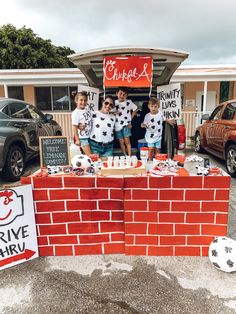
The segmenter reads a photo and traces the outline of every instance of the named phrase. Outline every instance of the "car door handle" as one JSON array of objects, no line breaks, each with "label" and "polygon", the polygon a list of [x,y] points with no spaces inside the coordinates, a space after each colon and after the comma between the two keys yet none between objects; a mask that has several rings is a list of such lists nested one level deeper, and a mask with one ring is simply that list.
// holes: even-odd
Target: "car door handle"
[{"label": "car door handle", "polygon": [[230,127],[228,126],[224,126],[225,129],[230,129]]}]

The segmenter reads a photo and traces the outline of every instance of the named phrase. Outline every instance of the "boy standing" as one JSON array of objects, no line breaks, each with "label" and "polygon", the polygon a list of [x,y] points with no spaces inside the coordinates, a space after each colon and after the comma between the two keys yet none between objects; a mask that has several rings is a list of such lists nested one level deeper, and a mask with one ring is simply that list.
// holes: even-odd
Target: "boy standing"
[{"label": "boy standing", "polygon": [[128,93],[128,89],[125,87],[119,87],[117,90],[116,94],[118,99],[115,101],[116,117],[115,128],[116,134],[116,138],[119,139],[120,146],[123,153],[125,155],[131,156],[131,145],[130,141],[131,131],[132,125],[131,127],[131,122],[136,113],[137,109],[137,107],[131,100],[127,100]]},{"label": "boy standing", "polygon": [[148,107],[150,111],[150,112],[146,114],[143,122],[141,125],[142,128],[146,128],[145,139],[150,150],[149,159],[151,159],[151,161],[154,154],[158,154],[160,152],[162,136],[163,122],[163,116],[160,110],[159,111],[160,105],[160,101],[156,98],[151,98],[148,103]]}]

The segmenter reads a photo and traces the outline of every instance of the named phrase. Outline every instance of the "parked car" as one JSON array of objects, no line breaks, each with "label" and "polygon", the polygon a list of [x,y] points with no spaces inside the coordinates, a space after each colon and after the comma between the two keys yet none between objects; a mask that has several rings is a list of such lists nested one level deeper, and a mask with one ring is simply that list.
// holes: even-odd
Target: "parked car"
[{"label": "parked car", "polygon": [[221,159],[225,160],[228,173],[233,177],[236,177],[236,99],[230,100],[221,104],[215,108],[211,115],[203,115],[202,120],[208,120],[196,129],[195,138],[195,148],[196,152],[201,152],[204,150],[212,154]]},{"label": "parked car", "polygon": [[[103,58],[109,56],[120,56],[124,57],[129,56],[141,56],[145,55],[152,56],[153,64],[152,97],[157,97],[157,86],[168,85],[173,74],[183,61],[188,57],[188,53],[181,51],[141,47],[114,47],[95,50],[91,50],[68,56],[70,60],[78,67],[87,79],[89,86],[103,90]],[[144,137],[144,129],[141,129],[140,125],[144,116],[147,112],[144,105],[149,100],[149,89],[145,88],[133,88],[129,90],[129,97],[133,102],[141,104],[140,108],[141,114],[137,118],[132,120],[132,136],[131,141],[132,147],[137,148],[137,144],[138,140]],[[177,149],[184,149],[186,140],[185,131],[185,127],[182,119],[179,119],[175,127],[170,128],[167,126],[164,131],[169,133],[162,137],[166,139],[163,145],[163,152],[166,150],[171,158]],[[106,94],[111,94],[115,97],[115,88],[110,88],[106,90]]]},{"label": "parked car", "polygon": [[62,135],[61,127],[53,120],[53,116],[49,114],[44,114],[34,106],[22,101],[14,99],[0,97],[0,170],[3,177],[9,181],[16,181],[20,179],[24,171],[26,161],[39,155],[39,136],[57,136]]}]

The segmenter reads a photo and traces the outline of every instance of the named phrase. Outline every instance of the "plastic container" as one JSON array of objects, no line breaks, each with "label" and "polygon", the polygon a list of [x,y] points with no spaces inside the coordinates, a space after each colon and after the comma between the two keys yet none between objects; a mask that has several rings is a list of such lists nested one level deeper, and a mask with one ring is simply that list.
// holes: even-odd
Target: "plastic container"
[{"label": "plastic container", "polygon": [[143,160],[147,160],[149,157],[149,148],[147,147],[141,147],[140,150],[140,159]]},{"label": "plastic container", "polygon": [[145,139],[142,139],[138,140],[138,148],[137,146],[138,150],[138,157],[140,160],[140,149],[143,147],[147,147],[147,143]]},{"label": "plastic container", "polygon": [[80,147],[73,143],[71,143],[69,148],[70,154],[70,159],[72,159],[75,155],[79,155],[82,154],[82,153],[80,149]]}]

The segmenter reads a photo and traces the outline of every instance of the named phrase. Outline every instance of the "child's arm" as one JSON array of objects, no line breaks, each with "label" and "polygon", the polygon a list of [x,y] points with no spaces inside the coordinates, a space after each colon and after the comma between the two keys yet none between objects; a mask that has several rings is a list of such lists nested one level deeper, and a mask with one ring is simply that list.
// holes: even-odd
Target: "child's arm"
[{"label": "child's arm", "polygon": [[143,123],[141,123],[141,128],[148,128],[147,124]]},{"label": "child's arm", "polygon": [[169,124],[173,126],[174,125],[176,124],[176,120],[172,119],[166,119],[165,121]]},{"label": "child's arm", "polygon": [[[130,104],[132,112],[131,115],[131,120],[132,122],[132,120],[136,114],[138,109],[137,105],[135,105],[132,101]],[[127,125],[129,126],[127,127],[132,128],[131,122]]]},{"label": "child's arm", "polygon": [[141,123],[141,128],[148,128],[148,126],[147,115],[145,115],[143,123]]},{"label": "child's arm", "polygon": [[79,129],[78,125],[73,125],[73,131],[75,139],[75,143],[78,147],[79,146],[81,145],[78,133],[78,127]]}]

